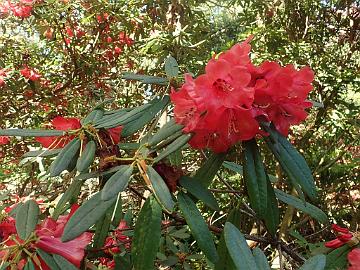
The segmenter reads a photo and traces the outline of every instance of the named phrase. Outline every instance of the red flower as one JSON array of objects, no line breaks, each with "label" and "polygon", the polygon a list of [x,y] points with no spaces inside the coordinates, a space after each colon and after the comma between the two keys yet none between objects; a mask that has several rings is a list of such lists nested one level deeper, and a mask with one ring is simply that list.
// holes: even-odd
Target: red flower
[{"label": "red flower", "polygon": [[20,72],[25,78],[30,80],[32,81],[36,81],[40,79],[41,77],[41,75],[34,70],[33,69],[29,69],[26,65],[21,71],[20,69]]},{"label": "red flower", "polygon": [[7,76],[6,70],[4,69],[0,69],[0,87],[5,85],[5,79]]},{"label": "red flower", "polygon": [[353,238],[353,236],[347,228],[343,228],[333,223],[332,228],[337,234],[337,238],[331,241],[325,243],[325,245],[326,247],[335,249],[340,247],[347,243],[348,242]]},{"label": "red flower", "polygon": [[[36,141],[37,141],[42,144],[43,147],[52,149],[61,148],[62,148],[75,137],[73,136],[66,135],[62,136],[58,136],[40,137],[36,137]],[[52,126],[57,130],[61,130],[66,131],[70,130],[79,129],[81,126],[79,119],[75,118],[65,118],[61,116],[56,116],[51,122]]]},{"label": "red flower", "polygon": [[15,219],[11,217],[7,217],[2,221],[0,223],[0,239],[3,239],[0,241],[3,241],[7,239],[10,235],[15,234],[17,233],[15,225]]},{"label": "red flower", "polygon": [[64,228],[69,219],[78,207],[78,205],[74,205],[71,210],[70,214],[59,217],[57,221],[50,218],[45,219],[38,227],[35,232],[39,238],[35,244],[34,242],[34,247],[40,248],[48,253],[57,254],[65,258],[70,262],[79,268],[84,255],[84,251],[85,247],[89,244],[92,238],[92,234],[88,232],[85,232],[76,238],[72,240],[65,243],[61,241],[61,237],[63,233]]},{"label": "red flower", "polygon": [[347,256],[350,265],[348,269],[349,270],[360,270],[360,248],[355,248],[348,254],[348,258]]},{"label": "red flower", "polygon": [[120,142],[121,134],[123,127],[124,126],[120,126],[116,127],[108,129],[108,132],[114,144],[118,144]]},{"label": "red flower", "polygon": [[0,136],[0,145],[4,145],[9,143],[10,142],[10,138],[7,136]]}]

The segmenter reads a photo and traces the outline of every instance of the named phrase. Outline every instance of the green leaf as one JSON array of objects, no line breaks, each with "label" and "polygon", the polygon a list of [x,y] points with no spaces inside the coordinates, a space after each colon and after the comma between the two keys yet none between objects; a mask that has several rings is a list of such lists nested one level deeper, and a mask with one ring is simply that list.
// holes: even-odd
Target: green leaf
[{"label": "green leaf", "polygon": [[20,205],[16,213],[16,230],[20,238],[24,240],[28,238],[35,229],[36,226],[38,221],[39,215],[40,212],[39,207],[36,202],[32,200],[29,200],[25,202],[26,203]]},{"label": "green leaf", "polygon": [[96,143],[92,140],[86,144],[84,151],[80,154],[82,155],[77,159],[77,161],[76,165],[77,171],[82,172],[88,171],[88,170],[90,166],[93,162],[95,158],[96,147]]},{"label": "green leaf", "polygon": [[151,183],[152,188],[155,196],[159,202],[166,210],[171,212],[173,209],[175,203],[174,202],[172,198],[172,196],[166,184],[162,178],[151,166],[147,166],[147,174]]},{"label": "green leaf", "polygon": [[92,111],[91,111],[85,118],[81,120],[81,123],[84,127],[84,125],[93,124],[100,120],[102,118],[104,114],[104,110],[102,109],[96,109]]},{"label": "green leaf", "polygon": [[32,261],[30,260],[32,259],[28,259],[27,263],[26,264],[23,269],[24,270],[35,270],[35,267]]},{"label": "green leaf", "polygon": [[91,178],[96,178],[101,176],[105,176],[111,174],[112,174],[119,170],[123,165],[119,165],[119,166],[112,167],[112,168],[106,171],[100,172],[101,171],[86,173],[82,173],[75,177],[75,180],[85,180]]},{"label": "green leaf", "polygon": [[118,145],[120,149],[127,150],[136,150],[140,147],[140,143],[119,143]]},{"label": "green leaf", "polygon": [[347,263],[348,265],[347,256],[350,251],[351,251],[351,247],[347,245],[345,245],[336,249],[335,249],[329,253],[326,257],[326,263],[325,270],[333,270],[346,269]]},{"label": "green leaf", "polygon": [[282,191],[277,189],[275,189],[275,193],[277,198],[281,201],[294,207],[308,214],[320,222],[324,224],[328,224],[328,219],[326,215],[322,210],[308,202],[304,202],[298,198],[297,198]]},{"label": "green leaf", "polygon": [[79,155],[80,145],[80,140],[79,138],[75,138],[66,145],[58,155],[54,161],[52,163],[49,170],[50,172],[50,177],[58,176],[62,171],[67,170],[73,159]]},{"label": "green leaf", "polygon": [[87,230],[98,221],[115,202],[116,201],[116,197],[110,200],[106,201],[101,201],[101,192],[98,192],[82,205],[73,215],[69,220],[64,228],[64,232],[61,239],[64,242],[71,240],[75,238],[80,235]]},{"label": "green leaf", "polygon": [[0,266],[0,270],[6,270],[10,265],[10,263],[2,261]]},{"label": "green leaf", "polygon": [[[112,221],[112,225],[116,227],[118,226],[123,216],[122,209],[122,199],[120,193],[117,198],[117,200],[115,205],[113,217]],[[131,223],[126,223],[129,224]]]},{"label": "green leaf", "polygon": [[54,211],[52,215],[53,219],[57,220],[57,219],[61,213],[62,214],[67,208],[67,203],[71,201],[73,199],[77,197],[77,196],[80,192],[83,182],[78,180],[74,180],[66,190],[58,202]]},{"label": "green leaf", "polygon": [[179,137],[165,148],[162,152],[160,152],[158,156],[154,159],[154,163],[155,163],[163,159],[172,153],[176,151],[185,145],[191,138],[192,134],[185,134]]},{"label": "green leaf", "polygon": [[325,268],[326,262],[326,256],[321,254],[322,255],[317,255],[309,259],[303,264],[299,270],[322,270]]},{"label": "green leaf", "polygon": [[96,248],[100,248],[104,245],[105,241],[106,238],[109,232],[109,229],[111,224],[111,220],[113,212],[113,208],[110,208],[105,214],[105,215],[96,222],[95,226],[96,228],[93,239],[93,247]]},{"label": "green leaf", "polygon": [[47,253],[44,251],[40,249],[36,249],[36,251],[44,261],[49,267],[52,270],[61,270],[54,259],[52,255]]},{"label": "green leaf", "polygon": [[263,218],[264,219],[265,225],[268,230],[272,236],[275,236],[278,226],[280,222],[280,215],[278,206],[278,202],[273,188],[267,176],[267,195],[268,193],[267,200],[267,210]]},{"label": "green leaf", "polygon": [[197,243],[199,247],[210,261],[215,264],[218,261],[219,257],[216,250],[212,235],[209,230],[207,225],[200,212],[195,204],[187,195],[182,192],[179,192],[178,197],[177,195],[180,210],[181,210],[187,223],[190,228],[191,232]]},{"label": "green leaf", "polygon": [[156,134],[155,134],[150,138],[148,142],[150,146],[153,146],[157,144],[183,128],[183,126],[181,125],[176,124],[174,119],[171,119],[171,120],[158,130]]},{"label": "green leaf", "polygon": [[221,168],[222,164],[226,157],[227,153],[225,153],[215,154],[215,153],[210,155],[210,156],[198,170],[195,175],[194,178],[199,180],[198,181],[205,187],[209,187],[214,177],[220,168]]},{"label": "green leaf", "polygon": [[152,105],[145,111],[147,112],[142,112],[136,119],[126,124],[123,129],[121,134],[123,138],[124,137],[130,136],[140,129],[144,127],[147,123],[151,122],[157,114],[165,108],[169,103],[170,99],[168,95],[167,95],[162,98],[156,98],[154,99]]},{"label": "green leaf", "polygon": [[169,79],[177,77],[179,73],[179,69],[178,64],[175,58],[169,55],[165,61],[165,70],[166,74]]},{"label": "green leaf", "polygon": [[59,267],[62,270],[78,270],[78,268],[74,265],[68,261],[68,260],[61,256],[56,254],[53,254],[53,257],[56,263]]},{"label": "green leaf", "polygon": [[134,235],[132,243],[132,252],[134,269],[139,270],[148,270],[154,268],[154,262],[159,246],[161,234],[161,221],[162,213],[161,208],[157,201],[153,197],[149,197],[146,201],[141,210],[139,214],[138,219],[135,226]]},{"label": "green leaf", "polygon": [[311,200],[316,200],[317,194],[316,188],[313,177],[311,171],[302,155],[295,149],[289,141],[278,132],[275,129],[262,125],[265,131],[269,133],[269,136],[264,136],[265,141],[279,162],[281,166],[291,181],[293,185],[298,192],[301,197],[302,193],[298,185],[300,185],[303,191],[308,195]]},{"label": "green leaf", "polygon": [[[257,266],[256,270],[271,270],[271,269],[268,262],[266,257],[262,250],[257,247],[252,251],[255,261],[255,262]],[[318,268],[314,268],[314,270],[316,269]]]},{"label": "green leaf", "polygon": [[190,193],[198,199],[205,203],[206,205],[214,210],[219,211],[220,209],[218,204],[215,198],[211,192],[200,184],[197,180],[186,176],[182,176],[180,179],[180,184]]},{"label": "green leaf", "polygon": [[259,151],[255,139],[243,142],[244,150],[244,163],[243,167],[244,171],[244,177],[251,205],[254,210],[262,219],[265,215],[267,210],[267,177]]},{"label": "green leaf", "polygon": [[30,151],[26,153],[22,156],[23,158],[30,157],[45,157],[52,156],[56,155],[61,152],[62,149],[44,149],[42,150]]},{"label": "green leaf", "polygon": [[152,84],[167,85],[168,81],[166,78],[157,77],[153,76],[138,74],[133,73],[129,72],[125,72],[122,74],[122,78],[128,80],[134,80],[139,81],[146,84]]},{"label": "green leaf", "polygon": [[224,229],[224,236],[227,248],[230,255],[235,265],[237,270],[249,270],[258,269],[254,258],[247,244],[246,240],[242,234],[232,223],[226,222]]},{"label": "green leaf", "polygon": [[117,197],[118,193],[122,192],[126,188],[128,184],[133,171],[133,166],[131,165],[124,165],[113,175],[112,175],[106,183],[101,191],[101,199],[105,201],[110,200]]},{"label": "green leaf", "polygon": [[61,136],[65,134],[66,133],[65,131],[57,130],[49,130],[31,129],[0,129],[0,136],[12,136],[31,137],[40,137],[57,136]]},{"label": "green leaf", "polygon": [[127,254],[123,255],[125,256],[117,255],[117,254],[113,256],[115,263],[115,270],[133,270],[130,256]]},{"label": "green leaf", "polygon": [[97,128],[107,128],[105,129],[116,127],[120,125],[123,125],[130,122],[135,120],[138,118],[150,108],[154,102],[154,100],[153,100],[148,103],[137,107],[132,109],[131,111],[127,111],[123,110],[113,114],[104,117],[97,121],[94,126]]}]

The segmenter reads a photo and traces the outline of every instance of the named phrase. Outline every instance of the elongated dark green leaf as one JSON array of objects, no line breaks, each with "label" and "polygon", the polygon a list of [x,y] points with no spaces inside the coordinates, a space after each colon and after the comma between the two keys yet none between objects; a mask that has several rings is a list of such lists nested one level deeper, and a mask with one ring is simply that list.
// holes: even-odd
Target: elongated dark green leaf
[{"label": "elongated dark green leaf", "polygon": [[128,184],[133,171],[133,166],[131,165],[124,165],[113,175],[109,178],[101,192],[101,199],[107,201],[117,197],[118,193],[123,191],[127,186]]},{"label": "elongated dark green leaf", "polygon": [[267,210],[263,218],[265,223],[265,225],[268,230],[272,236],[275,236],[278,226],[280,222],[280,215],[278,206],[278,202],[275,195],[274,189],[271,184],[268,178],[267,179]]},{"label": "elongated dark green leaf", "polygon": [[61,239],[65,242],[73,239],[80,235],[87,230],[98,221],[115,202],[116,201],[116,197],[110,200],[106,201],[101,201],[101,192],[98,192],[82,205],[73,215],[69,220],[64,228],[64,232]]},{"label": "elongated dark green leaf", "polygon": [[199,247],[210,261],[215,264],[218,261],[219,257],[216,250],[213,238],[209,230],[207,225],[200,212],[193,201],[185,194],[181,192],[177,195],[180,210],[181,210],[187,223],[190,228],[191,232],[197,243]]},{"label": "elongated dark green leaf", "polygon": [[21,157],[45,157],[52,156],[56,155],[61,152],[62,149],[46,149],[42,150],[30,151],[26,153]]},{"label": "elongated dark green leaf", "polygon": [[[217,250],[217,251],[219,255],[219,260],[216,264],[215,266],[215,270],[236,270],[236,267],[233,262],[227,249],[224,237],[224,230],[221,235]],[[237,207],[232,209],[229,213],[226,221],[236,225],[239,226],[241,221],[241,215],[239,210]]]},{"label": "elongated dark green leaf", "polygon": [[35,250],[49,267],[52,270],[61,270],[54,259],[52,255],[47,253],[44,251],[40,249]]},{"label": "elongated dark green leaf", "polygon": [[38,137],[57,136],[61,136],[65,134],[65,131],[55,130],[50,130],[30,129],[0,129],[0,136],[12,136],[31,137]]},{"label": "elongated dark green leaf", "polygon": [[125,256],[118,255],[114,255],[115,266],[115,270],[131,270],[133,269],[130,256],[127,254],[123,255]]},{"label": "elongated dark green leaf", "polygon": [[118,145],[120,149],[127,150],[137,150],[140,146],[140,144],[138,143],[119,143]]},{"label": "elongated dark green leaf", "polygon": [[166,184],[160,175],[150,166],[148,166],[147,169],[147,174],[151,183],[154,194],[157,199],[162,206],[167,210],[171,212],[173,209],[175,203],[174,202],[172,198],[172,196]]},{"label": "elongated dark green leaf", "polygon": [[128,72],[125,72],[122,74],[122,78],[128,80],[134,80],[139,81],[146,84],[153,84],[166,85],[168,82],[169,81],[165,78],[158,77],[146,75],[132,73]]},{"label": "elongated dark green leaf", "polygon": [[275,193],[277,198],[281,201],[294,207],[308,214],[320,222],[324,224],[328,224],[328,219],[326,215],[322,210],[308,202],[304,202],[298,198],[297,198],[282,191],[277,189],[275,189]]},{"label": "elongated dark green leaf", "polygon": [[264,136],[265,141],[279,162],[281,166],[287,175],[298,192],[301,197],[298,185],[300,185],[303,191],[308,195],[311,200],[315,200],[317,197],[317,193],[315,184],[312,175],[311,171],[302,155],[295,149],[289,141],[273,128],[263,125],[264,130],[269,133],[269,136]]},{"label": "elongated dark green leaf", "polygon": [[[268,262],[266,257],[262,250],[257,247],[252,251],[255,261],[255,262],[257,266],[256,270],[271,270],[271,269]],[[316,269],[315,267],[314,270]]]},{"label": "elongated dark green leaf", "polygon": [[163,140],[167,138],[173,134],[179,131],[184,127],[181,125],[176,124],[174,119],[171,119],[171,120],[158,130],[156,134],[155,134],[150,138],[148,142],[150,146],[156,145],[157,144]]},{"label": "elongated dark green leaf", "polygon": [[78,180],[74,180],[67,189],[58,202],[52,216],[56,221],[60,214],[61,214],[67,209],[66,205],[74,198],[80,193],[81,187],[83,183],[83,182]]},{"label": "elongated dark green leaf", "polygon": [[126,124],[125,125],[122,131],[121,135],[122,137],[126,137],[133,134],[137,131],[142,128],[148,123],[152,121],[157,114],[161,111],[168,105],[170,100],[169,96],[165,95],[162,99],[158,98],[154,100],[153,101],[152,105],[147,109],[146,108],[146,112],[141,113],[138,118]]},{"label": "elongated dark green leaf", "polygon": [[199,168],[194,177],[196,180],[197,178],[204,187],[209,187],[214,177],[220,168],[221,168],[222,164],[226,157],[227,153],[223,153],[217,154],[213,153],[209,157],[200,168]]},{"label": "elongated dark green leaf", "polygon": [[112,221],[112,225],[116,227],[118,226],[123,216],[122,209],[122,199],[120,193],[117,198],[116,204],[115,205],[113,217]]},{"label": "elongated dark green leaf", "polygon": [[200,184],[197,180],[186,176],[182,176],[180,179],[180,184],[190,193],[198,199],[205,203],[206,205],[214,210],[218,210],[220,209],[218,204],[215,198],[211,192]]},{"label": "elongated dark green leaf", "polygon": [[138,217],[135,227],[133,240],[132,245],[132,249],[133,261],[134,269],[141,270],[149,270],[154,268],[154,261],[159,247],[161,234],[161,221],[162,213],[161,208],[157,201],[153,197],[149,197],[146,201],[141,210]]},{"label": "elongated dark green leaf", "polygon": [[36,226],[38,221],[40,211],[38,206],[36,202],[32,200],[27,200],[24,204],[20,205],[16,213],[16,228],[17,232],[20,237],[20,238],[24,240],[28,238],[35,229]]},{"label": "elongated dark green leaf", "polygon": [[75,180],[85,180],[91,178],[96,178],[102,176],[106,176],[114,173],[120,169],[122,165],[117,166],[113,167],[112,168],[106,171],[102,172],[96,171],[98,172],[82,173],[75,177]]},{"label": "elongated dark green leaf", "polygon": [[243,142],[244,150],[244,163],[243,167],[244,171],[244,177],[250,201],[252,207],[261,219],[265,216],[267,209],[267,177],[259,151],[255,139],[251,139],[253,140]]},{"label": "elongated dark green leaf", "polygon": [[327,255],[326,256],[326,263],[325,270],[333,270],[346,269],[347,263],[348,265],[347,256],[351,249],[351,247],[347,245],[343,246],[333,250]]},{"label": "elongated dark green leaf", "polygon": [[166,58],[165,63],[165,70],[166,74],[169,79],[177,77],[179,73],[179,69],[178,64],[175,58],[171,56],[170,56]]},{"label": "elongated dark green leaf", "polygon": [[246,240],[242,234],[232,223],[226,222],[224,229],[224,236],[227,248],[230,255],[235,265],[237,270],[249,270],[258,269],[254,258],[247,244]]},{"label": "elongated dark green leaf", "polygon": [[[80,140],[79,138],[75,138],[65,146],[52,163],[49,170],[50,172],[50,176],[52,177],[60,175],[61,172],[68,169],[69,166],[75,157],[77,160],[77,156],[79,155],[80,144]],[[75,164],[76,166],[76,161]]]},{"label": "elongated dark green leaf", "polygon": [[172,153],[176,151],[182,147],[190,140],[192,135],[190,134],[185,134],[179,137],[165,148],[162,152],[160,152],[158,156],[154,159],[154,163],[155,163],[163,159]]},{"label": "elongated dark green leaf", "polygon": [[81,124],[84,125],[93,124],[100,120],[103,116],[104,114],[104,110],[102,109],[96,109],[92,111],[85,117],[85,118],[81,120]]},{"label": "elongated dark green leaf", "polygon": [[157,100],[153,100],[148,103],[137,107],[132,109],[132,110],[127,112],[123,111],[104,117],[95,123],[95,127],[98,128],[110,128],[114,127],[128,123],[137,119],[149,109]]},{"label": "elongated dark green leaf", "polygon": [[326,256],[321,254],[322,255],[317,255],[309,259],[303,264],[299,270],[322,270],[325,268],[326,262]]},{"label": "elongated dark green leaf", "polygon": [[104,245],[105,241],[106,238],[109,232],[109,229],[111,224],[111,220],[113,212],[113,207],[111,207],[105,214],[105,215],[96,222],[95,226],[96,228],[95,233],[93,239],[93,247],[96,248],[100,248]]},{"label": "elongated dark green leaf", "polygon": [[35,270],[35,267],[33,263],[29,258],[26,264],[23,269],[24,270]]},{"label": "elongated dark green leaf", "polygon": [[63,257],[59,255],[55,254],[53,254],[53,257],[56,263],[59,267],[62,270],[78,270],[78,268]]},{"label": "elongated dark green leaf", "polygon": [[76,165],[77,171],[82,172],[88,171],[88,170],[90,166],[93,162],[95,158],[96,147],[96,143],[92,140],[86,144],[84,151],[80,154],[82,155],[77,159]]}]

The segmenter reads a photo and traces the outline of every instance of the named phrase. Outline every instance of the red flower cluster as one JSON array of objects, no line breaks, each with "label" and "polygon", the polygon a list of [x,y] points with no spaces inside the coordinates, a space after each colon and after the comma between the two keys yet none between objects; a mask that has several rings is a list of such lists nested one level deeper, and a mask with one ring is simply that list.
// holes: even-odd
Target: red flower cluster
[{"label": "red flower cluster", "polygon": [[[63,148],[66,144],[70,142],[75,136],[65,135],[63,136],[57,137],[59,136],[40,137],[36,137],[36,141],[37,141],[42,144],[43,147],[51,149]],[[81,128],[80,120],[76,118],[65,118],[60,116],[56,116],[51,122],[51,125],[57,130],[61,130],[65,131],[78,129]]]},{"label": "red flower cluster", "polygon": [[311,106],[311,103],[305,100],[312,87],[313,73],[308,66],[297,71],[292,64],[282,68],[278,63],[266,61],[258,67],[251,63],[249,55],[251,47],[249,43],[252,37],[249,37],[245,42],[235,45],[229,50],[210,60],[205,68],[205,74],[193,79],[189,74],[185,74],[185,82],[179,91],[172,91],[170,97],[175,106],[174,111],[176,123],[184,125],[184,132],[194,134],[189,143],[193,148],[209,148],[216,152],[225,152],[233,145],[240,141],[252,139],[256,134],[260,133],[258,121],[272,122],[283,135],[287,135],[290,125],[297,124],[304,120],[307,115],[305,109]]},{"label": "red flower cluster", "polygon": [[12,1],[8,0],[0,4],[0,16],[1,14],[8,15],[11,11],[14,16],[21,18],[26,18],[32,15],[31,14],[31,13],[33,6],[32,6],[34,1],[32,0],[21,0],[17,3],[12,3]]},{"label": "red flower cluster", "polygon": [[353,235],[347,228],[343,228],[335,224],[332,224],[332,227],[333,231],[337,233],[337,238],[328,242],[324,243],[326,247],[335,249],[340,247],[344,245],[351,240],[352,240],[353,236]]},{"label": "red flower cluster", "polygon": [[[110,255],[113,256],[114,254],[118,254],[122,252],[127,249],[127,250],[130,249],[131,243],[131,239],[127,236],[123,234],[123,230],[129,229],[129,228],[124,220],[121,220],[119,225],[115,231],[109,236],[106,238],[105,243],[103,248],[105,253]],[[115,264],[114,260],[108,257],[103,257],[99,258],[101,264],[105,266],[110,269],[111,269],[115,268]]]},{"label": "red flower cluster", "polygon": [[[79,205],[73,205],[69,214],[59,217],[56,221],[48,216],[41,224],[37,225],[35,232],[36,238],[27,245],[27,249],[31,252],[35,251],[36,248],[40,248],[45,251],[52,254],[57,254],[63,257],[76,266],[79,267],[84,256],[84,250],[90,242],[92,238],[92,234],[87,232],[84,233],[72,240],[64,243],[60,240],[66,224],[72,215],[77,209]],[[3,246],[8,248],[4,249],[4,251],[0,251],[0,258],[4,260],[11,260],[15,259],[11,253],[11,247],[16,247],[18,242],[21,244],[25,242],[18,237],[15,224],[15,219],[11,217],[8,217],[0,222],[0,236]],[[41,262],[41,269],[35,260],[36,269],[51,270],[39,256],[36,260]],[[23,269],[26,260],[19,260],[21,261],[16,261],[18,269]]]},{"label": "red flower cluster", "polygon": [[24,77],[29,80],[34,81],[36,81],[40,79],[41,77],[41,75],[37,72],[35,70],[31,69],[27,66],[24,66],[24,68],[20,70],[20,72],[22,75]]},{"label": "red flower cluster", "polygon": [[9,137],[7,136],[0,136],[0,145],[4,145],[9,143],[10,141]]},{"label": "red flower cluster", "polygon": [[[51,149],[55,149],[62,148],[72,140],[76,137],[73,135],[64,135],[62,136],[35,137],[36,141],[40,143],[43,147]],[[51,126],[57,130],[61,130],[66,131],[80,129],[81,125],[79,118],[67,118],[60,116],[56,116],[51,122]],[[111,138],[114,145],[119,143],[123,126],[119,126],[107,130],[107,131]]]}]

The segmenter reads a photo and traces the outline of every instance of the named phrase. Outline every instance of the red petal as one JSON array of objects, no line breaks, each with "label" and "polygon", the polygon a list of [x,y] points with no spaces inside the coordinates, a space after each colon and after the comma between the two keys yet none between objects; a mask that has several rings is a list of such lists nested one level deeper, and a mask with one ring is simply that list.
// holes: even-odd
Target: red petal
[{"label": "red petal", "polygon": [[52,125],[58,130],[71,130],[80,128],[81,126],[80,120],[76,118],[65,118],[61,116],[56,116],[52,121]]},{"label": "red petal", "polygon": [[354,248],[348,255],[347,257],[350,264],[350,268],[349,266],[348,270],[360,270],[360,248]]},{"label": "red petal", "polygon": [[114,143],[114,144],[118,144],[120,142],[121,134],[123,127],[124,126],[120,126],[116,127],[113,128],[109,129],[108,128],[108,132]]},{"label": "red petal", "polygon": [[340,247],[344,245],[345,243],[339,240],[339,239],[335,239],[331,241],[325,243],[325,247],[331,248],[335,249]]}]

